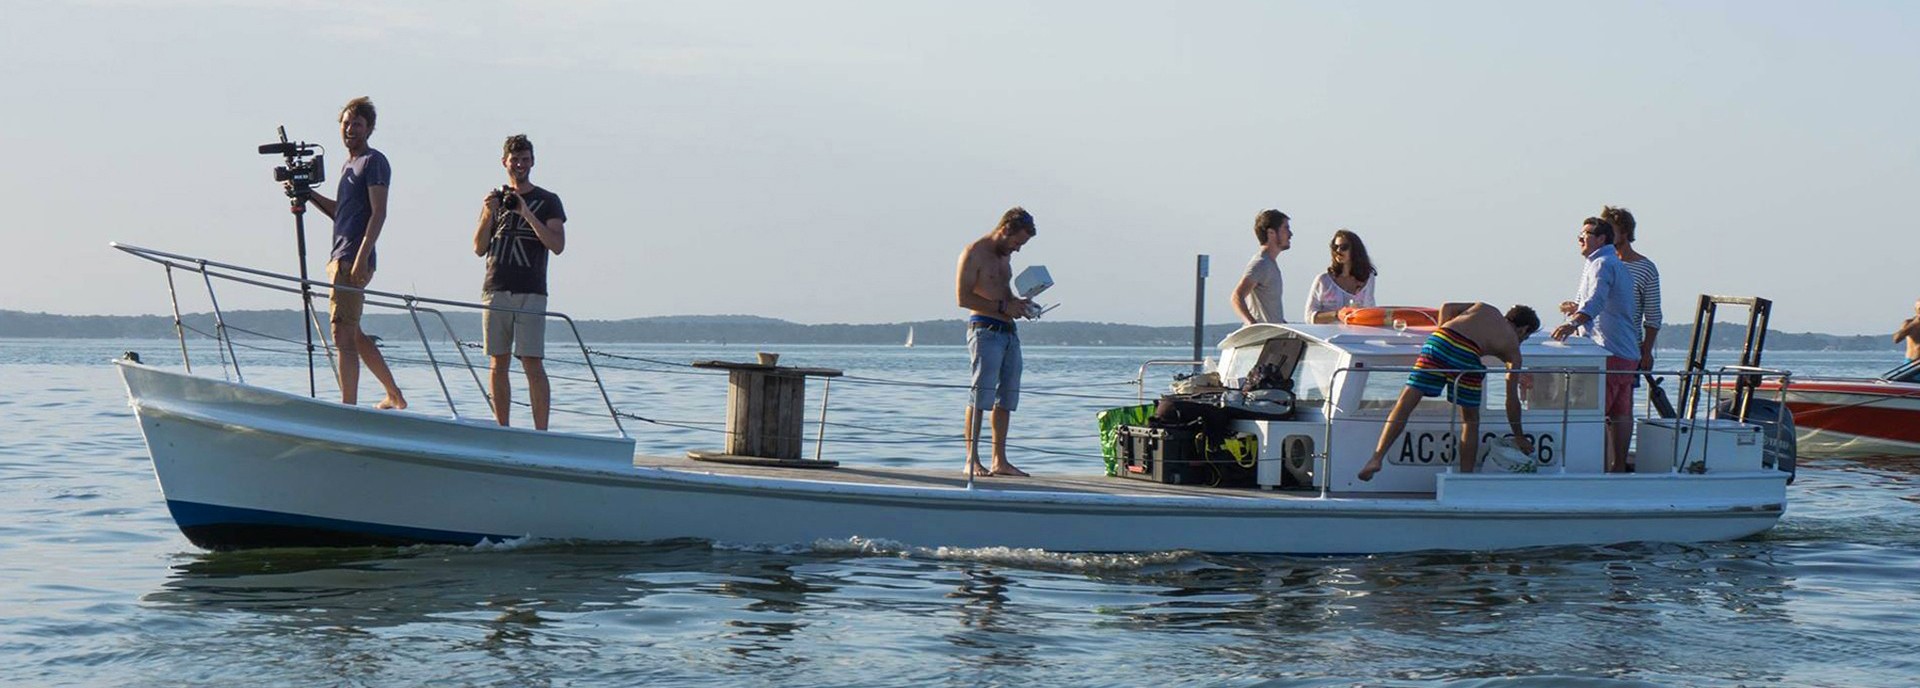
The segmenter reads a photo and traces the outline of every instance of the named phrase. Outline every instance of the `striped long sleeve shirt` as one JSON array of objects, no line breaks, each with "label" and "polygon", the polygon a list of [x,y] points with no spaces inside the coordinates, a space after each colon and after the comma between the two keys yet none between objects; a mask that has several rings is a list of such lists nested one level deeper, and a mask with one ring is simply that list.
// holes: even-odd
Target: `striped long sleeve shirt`
[{"label": "striped long sleeve shirt", "polygon": [[[1634,300],[1633,315],[1632,321],[1643,328],[1657,330],[1662,327],[1664,316],[1661,305],[1661,291],[1658,269],[1652,260],[1643,256],[1637,261],[1622,261],[1632,276]],[[1644,338],[1644,329],[1641,334]]]}]

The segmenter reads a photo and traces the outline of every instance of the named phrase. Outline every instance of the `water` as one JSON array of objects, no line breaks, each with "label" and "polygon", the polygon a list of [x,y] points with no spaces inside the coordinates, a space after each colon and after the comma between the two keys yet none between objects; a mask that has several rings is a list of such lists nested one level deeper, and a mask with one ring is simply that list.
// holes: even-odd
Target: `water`
[{"label": "water", "polygon": [[[1920,655],[1909,630],[1920,622],[1920,591],[1909,582],[1920,563],[1920,459],[1804,462],[1782,524],[1758,539],[1701,546],[1629,545],[1483,553],[1318,558],[1187,554],[1081,555],[998,549],[915,549],[858,540],[771,547],[689,541],[622,546],[533,541],[500,546],[205,553],[188,544],[168,519],[109,357],[134,349],[156,364],[178,365],[174,342],[0,341],[0,601],[0,684],[41,686],[418,685],[1402,685],[1910,685],[1920,678]],[[1131,400],[1133,371],[1144,358],[1185,358],[1180,350],[1031,347],[1023,408],[1015,415],[1015,463],[1034,472],[1088,472],[1099,466],[1090,437],[1091,410]],[[966,392],[845,379],[832,386],[828,459],[959,469],[958,416]],[[725,381],[708,375],[633,372],[662,364],[604,358],[621,408],[675,426],[628,420],[642,446],[664,453],[716,446]],[[964,383],[965,350],[952,347],[784,347],[782,363],[844,368],[851,377]],[[1808,373],[1870,375],[1892,366],[1893,355],[1772,352],[1767,363]],[[304,389],[305,365],[285,355],[241,350],[247,380]],[[754,347],[622,345],[608,352],[661,361],[751,358]],[[445,413],[438,386],[424,366],[402,363],[401,380],[417,410]],[[591,412],[599,401],[577,382],[560,381],[555,395],[568,409]],[[555,426],[606,430],[606,418],[563,413]],[[453,391],[463,413],[483,414],[469,378]],[[584,377],[584,369],[554,363],[554,373]],[[196,370],[219,370],[209,351]]]}]

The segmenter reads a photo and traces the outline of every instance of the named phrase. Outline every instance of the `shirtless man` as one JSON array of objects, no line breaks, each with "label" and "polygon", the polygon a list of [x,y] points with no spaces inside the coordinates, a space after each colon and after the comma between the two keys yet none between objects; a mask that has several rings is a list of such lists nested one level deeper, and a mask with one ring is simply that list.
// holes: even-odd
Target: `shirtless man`
[{"label": "shirtless man", "polygon": [[1910,361],[1920,359],[1920,299],[1915,302],[1915,316],[1906,320],[1894,334],[1893,339],[1896,343],[1904,341],[1906,346],[1906,358]]},{"label": "shirtless man", "polygon": [[[968,476],[1027,476],[1005,459],[1005,443],[1011,413],[1017,406],[1023,362],[1014,319],[1028,316],[1033,303],[1017,297],[1011,286],[1012,274],[1009,258],[1038,233],[1031,215],[1018,205],[1005,212],[994,230],[970,244],[959,257],[956,282],[958,306],[970,312],[967,337],[971,361],[971,400],[965,414],[966,472]],[[978,458],[977,440],[981,413],[990,411],[992,420],[992,464],[984,469]]]},{"label": "shirtless man", "polygon": [[[1383,457],[1402,432],[1408,417],[1423,397],[1436,396],[1448,388],[1448,399],[1461,408],[1462,429],[1459,435],[1459,471],[1472,474],[1477,457],[1479,411],[1485,374],[1481,372],[1450,373],[1437,370],[1485,371],[1481,356],[1493,356],[1505,362],[1509,369],[1522,367],[1520,343],[1541,327],[1537,314],[1527,306],[1517,305],[1503,315],[1494,307],[1484,303],[1446,303],[1440,307],[1440,327],[1427,339],[1407,383],[1392,409],[1372,459],[1357,474],[1363,482],[1381,470]],[[1529,455],[1534,449],[1521,428],[1520,390],[1531,389],[1530,379],[1524,375],[1507,375],[1506,412],[1515,445]]]}]

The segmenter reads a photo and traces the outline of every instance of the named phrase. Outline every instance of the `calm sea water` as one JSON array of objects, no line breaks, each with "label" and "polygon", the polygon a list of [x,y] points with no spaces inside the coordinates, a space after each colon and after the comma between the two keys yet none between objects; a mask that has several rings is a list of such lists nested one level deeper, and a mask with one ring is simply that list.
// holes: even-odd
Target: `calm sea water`
[{"label": "calm sea water", "polygon": [[[621,546],[535,541],[502,546],[205,553],[188,544],[169,520],[110,358],[135,349],[151,364],[179,365],[175,342],[0,340],[0,684],[39,686],[758,685],[1747,685],[1908,686],[1920,681],[1920,585],[1920,458],[1805,462],[1780,527],[1752,540],[1703,546],[1627,545],[1483,553],[1318,558],[1167,553],[1088,555],[997,549],[917,549],[857,540],[765,547],[693,541]],[[844,461],[960,469],[958,413],[966,392],[946,386],[965,382],[964,348],[780,347],[783,363],[841,368],[851,376],[832,385],[826,456]],[[1185,358],[1181,350],[1030,347],[1026,396],[1015,420],[1014,462],[1034,472],[1099,471],[1090,413],[1132,399],[1135,368],[1146,358]],[[644,450],[661,453],[717,447],[725,379],[673,365],[703,358],[748,360],[754,347],[621,345],[599,358],[621,410],[659,422],[627,421]],[[1803,373],[1870,375],[1892,366],[1895,355],[1773,352],[1767,362]],[[402,383],[417,411],[446,414],[446,402],[420,351],[395,347]],[[239,353],[247,381],[305,389],[304,358],[243,348]],[[577,380],[559,380],[555,397],[568,410],[594,412],[600,399]],[[484,414],[470,377],[447,380],[460,413]],[[557,427],[607,430],[605,416],[559,414]],[[217,373],[221,362],[200,346],[195,370]],[[589,373],[556,357],[553,372],[580,380]]]}]

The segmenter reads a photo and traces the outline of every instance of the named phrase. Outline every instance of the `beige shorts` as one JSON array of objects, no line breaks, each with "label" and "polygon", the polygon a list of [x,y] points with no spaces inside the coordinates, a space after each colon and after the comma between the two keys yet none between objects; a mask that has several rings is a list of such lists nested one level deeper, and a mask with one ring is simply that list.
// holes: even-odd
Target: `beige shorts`
[{"label": "beige shorts", "polygon": [[[330,322],[355,327],[360,326],[364,309],[364,294],[356,291],[334,289],[330,291],[329,308]],[[364,288],[371,279],[372,273],[370,269],[367,282],[352,284],[350,279],[351,265],[349,261],[336,260],[328,262],[327,269],[328,279],[333,285]]]},{"label": "beige shorts", "polygon": [[[483,293],[483,301],[489,308],[483,316],[485,350],[488,356],[497,356],[512,355],[525,358],[544,358],[544,345],[545,313],[547,300],[546,295],[495,291]],[[496,311],[492,309],[512,309],[505,311]]]}]

